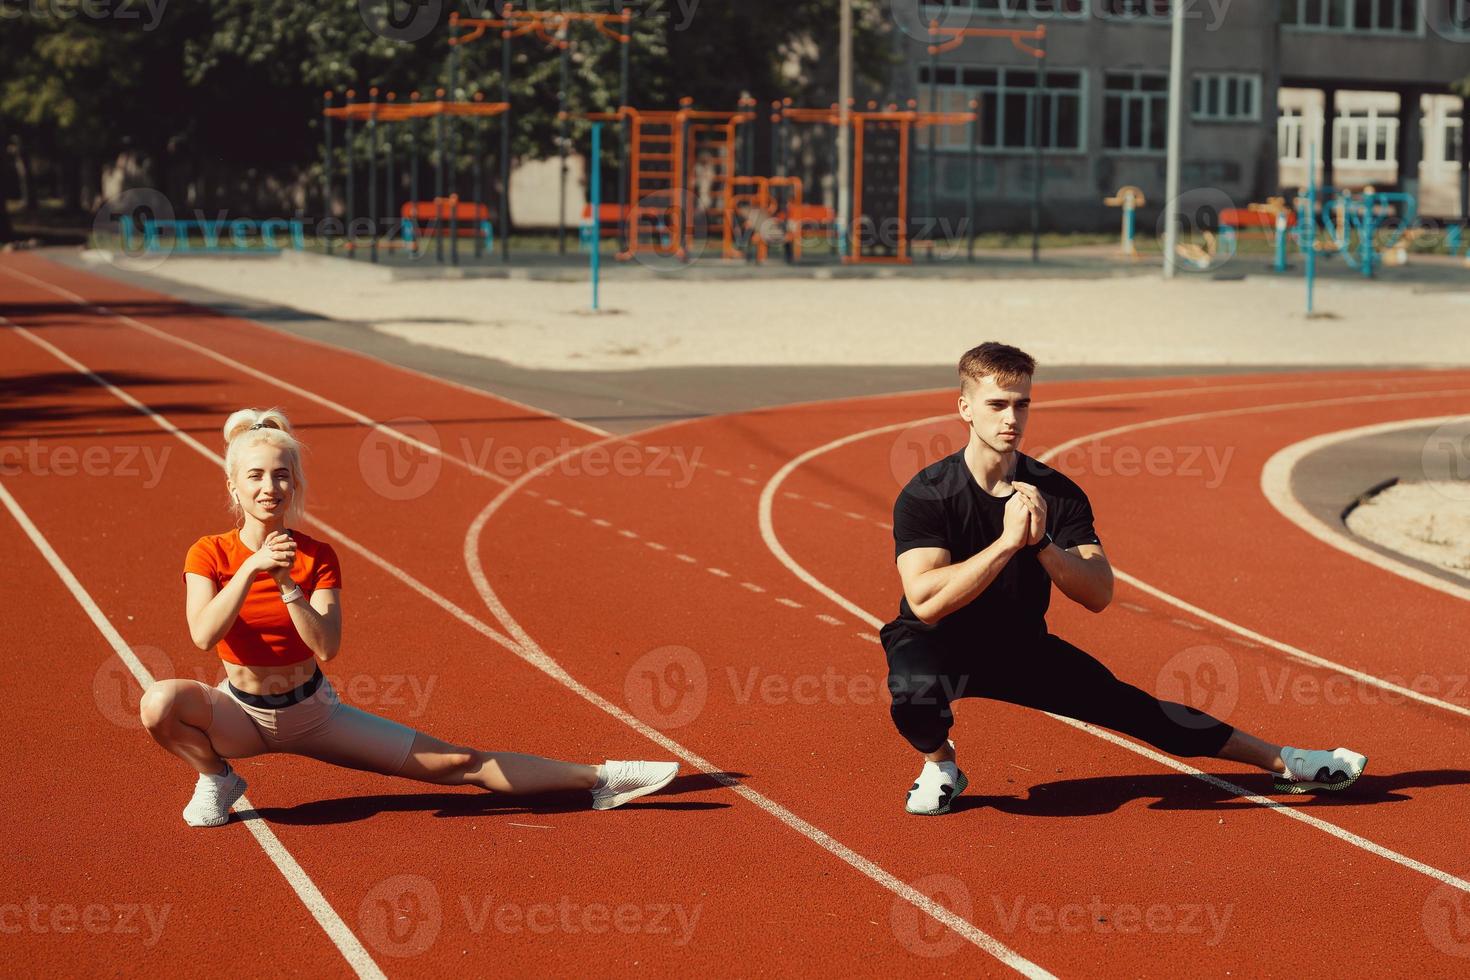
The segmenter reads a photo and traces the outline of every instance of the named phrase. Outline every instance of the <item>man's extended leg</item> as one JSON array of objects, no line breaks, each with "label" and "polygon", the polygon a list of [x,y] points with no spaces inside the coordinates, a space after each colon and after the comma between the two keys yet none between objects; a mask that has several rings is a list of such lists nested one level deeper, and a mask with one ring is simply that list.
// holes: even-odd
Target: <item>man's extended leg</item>
[{"label": "man's extended leg", "polygon": [[890,714],[898,730],[925,759],[919,775],[909,790],[905,808],[910,813],[931,815],[949,812],[954,797],[962,793],[968,784],[963,772],[959,770],[948,734],[953,721],[951,701],[965,692],[970,678],[951,674],[952,658],[932,637],[890,625],[880,632],[889,666],[888,685],[892,699]]}]

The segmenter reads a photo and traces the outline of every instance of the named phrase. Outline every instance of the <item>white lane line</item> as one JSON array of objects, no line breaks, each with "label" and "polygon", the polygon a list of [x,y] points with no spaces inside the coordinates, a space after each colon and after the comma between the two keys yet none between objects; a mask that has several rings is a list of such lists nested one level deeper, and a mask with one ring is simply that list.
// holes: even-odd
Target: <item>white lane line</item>
[{"label": "white lane line", "polygon": [[[480,559],[477,543],[488,521],[518,490],[520,485],[535,474],[535,470],[500,492],[477,516],[466,533],[463,557],[473,582],[491,615],[509,630],[517,645],[511,650],[590,703],[609,714],[749,802],[1007,966],[1028,977],[1049,978],[1053,975],[966,920],[778,803],[727,775],[726,771],[651,726],[574,678],[555,660],[546,654],[509,612],[491,586]],[[543,465],[547,470],[580,451],[574,450]]]},{"label": "white lane line", "polygon": [[[386,367],[471,394],[483,399],[520,409],[544,418],[558,421],[600,437],[609,436],[608,431],[576,419],[560,415],[498,393],[493,393],[347,348],[340,347],[318,339],[295,333],[243,316],[254,327],[296,341],[306,343],[336,355],[359,357]],[[67,289],[7,266],[0,270],[83,306],[120,319],[130,325],[166,340],[213,357],[215,352],[89,301]],[[205,309],[203,314],[219,316],[216,312]],[[233,363],[227,357],[220,363]],[[200,304],[186,303],[192,307]]]},{"label": "white lane line", "polygon": [[722,569],[714,567],[710,567],[705,570],[712,575],[722,578],[731,578],[731,573]]},{"label": "white lane line", "polygon": [[1285,447],[1273,454],[1262,469],[1260,482],[1263,495],[1284,517],[1317,539],[1360,560],[1425,586],[1470,601],[1470,588],[1440,578],[1362,545],[1340,529],[1328,525],[1305,508],[1291,491],[1292,474],[1297,464],[1308,455],[1345,441],[1412,428],[1466,421],[1468,416],[1458,415],[1403,420],[1365,426],[1319,435]]},{"label": "white lane line", "polygon": [[595,525],[601,527],[611,527],[611,522],[602,518],[594,518],[590,521]]},{"label": "white lane line", "polygon": [[1169,621],[1173,624],[1193,631],[1199,632],[1204,630],[1204,627],[1196,623],[1176,617],[1171,617]]},{"label": "white lane line", "polygon": [[[355,935],[325,898],[310,877],[280,841],[266,822],[258,816],[242,821],[301,901],[357,975],[364,978],[384,978],[384,974]],[[1,481],[0,499],[100,633],[127,667],[141,688],[146,690],[155,680],[77,578]],[[254,811],[254,805],[243,795],[231,808],[238,814]]]},{"label": "white lane line", "polygon": [[1120,601],[1116,604],[1123,608],[1136,613],[1145,614],[1149,611],[1146,607],[1132,602],[1124,601]]},{"label": "white lane line", "polygon": [[646,541],[645,545],[651,549],[658,551],[667,551],[667,546],[657,542],[650,541]]},{"label": "white lane line", "polygon": [[741,582],[741,587],[755,593],[764,593],[766,590],[762,587],[752,582]]},{"label": "white lane line", "polygon": [[674,556],[681,561],[690,564],[694,564],[698,562],[698,559],[692,556],[683,553],[679,553]]},{"label": "white lane line", "polygon": [[780,597],[775,600],[778,603],[791,608],[798,609],[803,608],[801,603],[786,597]]},{"label": "white lane line", "polygon": [[815,618],[822,622],[830,625],[839,626],[844,625],[843,621],[828,614],[817,614]]},{"label": "white lane line", "polygon": [[638,533],[628,529],[620,529],[617,533],[621,536],[630,539],[637,539],[641,536]]},{"label": "white lane line", "polygon": [[[1282,815],[1301,822],[1370,853],[1466,892],[1470,892],[1470,882],[1391,850],[1319,818],[1264,797],[1249,795],[1245,790],[1125,738],[1073,719],[1044,712],[1058,721],[1227,790]],[[772,515],[775,498],[782,482],[801,465],[836,448],[906,425],[898,425],[851,434],[802,453],[782,466],[762,490],[758,511],[761,534],[769,550],[789,571],[822,595],[876,629],[882,626],[883,621],[826,585],[792,558],[775,534]],[[1155,596],[1195,615],[1320,666],[1330,663],[1207,613],[1179,599],[1138,581],[1114,568],[1115,574]],[[1329,404],[1402,399],[1406,397],[1432,397],[1463,393],[1458,391],[1401,393],[1325,400]],[[1374,677],[1370,681],[1377,686],[1407,694],[1409,690]],[[1323,402],[1297,402],[1275,405],[1276,409],[1313,407]],[[1470,710],[1448,702],[1438,702],[1442,707],[1470,716]],[[1038,458],[1045,461],[1069,447],[1065,443]],[[1354,676],[1362,673],[1334,664],[1331,669]],[[1191,413],[1188,420],[1215,417],[1217,413]],[[1163,420],[1151,420],[1136,427],[1157,427]],[[1127,426],[1109,430],[1110,435],[1132,430]],[[1071,446],[1089,440],[1097,435],[1069,441]],[[1226,410],[1219,415],[1243,414],[1240,410]]]}]

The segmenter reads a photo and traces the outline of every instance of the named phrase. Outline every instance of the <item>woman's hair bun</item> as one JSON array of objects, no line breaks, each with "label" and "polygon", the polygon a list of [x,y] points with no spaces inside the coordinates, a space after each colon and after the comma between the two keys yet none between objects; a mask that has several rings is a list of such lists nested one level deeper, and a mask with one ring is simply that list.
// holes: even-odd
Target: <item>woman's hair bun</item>
[{"label": "woman's hair bun", "polygon": [[279,430],[287,434],[291,434],[291,426],[288,418],[281,409],[274,407],[262,410],[250,408],[237,411],[229,416],[223,427],[224,440],[227,445],[239,436],[252,430],[266,428]]}]

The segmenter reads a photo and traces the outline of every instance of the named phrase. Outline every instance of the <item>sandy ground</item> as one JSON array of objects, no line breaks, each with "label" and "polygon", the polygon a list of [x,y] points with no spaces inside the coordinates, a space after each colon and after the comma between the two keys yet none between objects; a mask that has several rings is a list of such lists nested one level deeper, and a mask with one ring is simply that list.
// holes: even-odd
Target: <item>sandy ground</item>
[{"label": "sandy ground", "polygon": [[1382,546],[1416,558],[1470,579],[1470,483],[1419,482],[1395,484],[1352,510],[1346,522],[1354,533]]},{"label": "sandy ground", "polygon": [[1348,282],[1319,283],[1317,307],[1334,318],[1305,319],[1302,283],[1260,276],[1234,282],[1157,278],[1079,279],[763,279],[736,281],[685,279],[612,279],[602,284],[604,315],[590,315],[588,284],[502,279],[390,280],[383,269],[313,256],[287,256],[277,261],[229,261],[171,256],[149,271],[183,283],[282,304],[325,317],[357,322],[413,342],[501,360],[529,369],[590,370],[722,365],[946,364],[980,340],[997,339],[1023,346],[1044,364],[1152,365],[1163,364],[1470,364],[1470,271],[1464,291],[1414,292],[1410,287]]}]

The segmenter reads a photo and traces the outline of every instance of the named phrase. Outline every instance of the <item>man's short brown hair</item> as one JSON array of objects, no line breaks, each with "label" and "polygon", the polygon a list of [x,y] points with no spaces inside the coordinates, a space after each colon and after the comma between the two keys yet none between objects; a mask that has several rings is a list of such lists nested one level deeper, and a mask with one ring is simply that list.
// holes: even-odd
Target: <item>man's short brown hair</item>
[{"label": "man's short brown hair", "polygon": [[1034,358],[1015,347],[995,342],[985,342],[967,351],[958,362],[958,371],[962,393],[970,384],[977,383],[986,376],[995,375],[997,385],[1004,387],[1013,387],[1034,374],[1036,363]]}]

